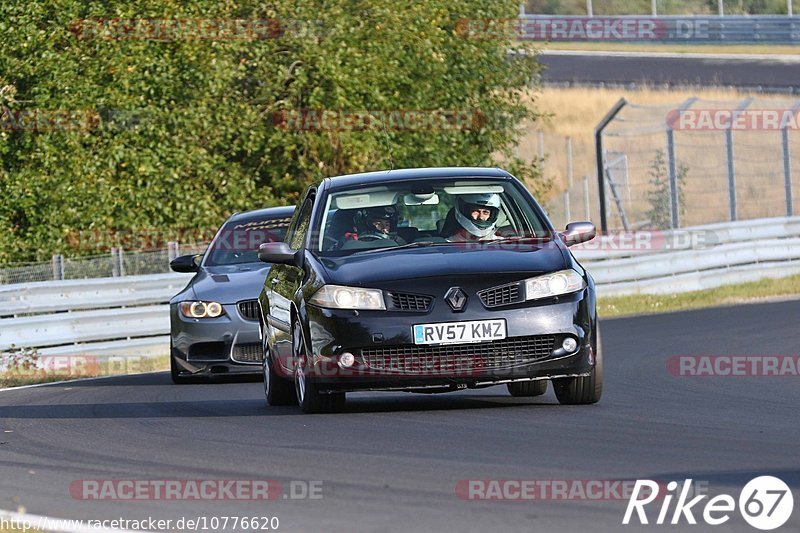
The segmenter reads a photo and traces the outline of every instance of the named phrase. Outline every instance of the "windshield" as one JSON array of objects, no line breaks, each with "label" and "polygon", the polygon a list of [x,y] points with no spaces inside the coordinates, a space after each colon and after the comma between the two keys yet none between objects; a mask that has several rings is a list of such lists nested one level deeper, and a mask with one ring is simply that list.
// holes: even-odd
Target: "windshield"
[{"label": "windshield", "polygon": [[445,245],[462,242],[483,242],[522,237],[548,238],[549,231],[532,203],[513,182],[493,179],[471,179],[461,177],[449,180],[409,181],[350,189],[330,194],[326,201],[319,237],[312,247],[323,255],[347,255],[364,251],[421,245]]},{"label": "windshield", "polygon": [[262,217],[243,218],[227,222],[219,231],[206,254],[205,266],[221,266],[259,262],[258,251],[260,244],[267,242],[277,242],[282,241],[289,223],[289,218]]}]

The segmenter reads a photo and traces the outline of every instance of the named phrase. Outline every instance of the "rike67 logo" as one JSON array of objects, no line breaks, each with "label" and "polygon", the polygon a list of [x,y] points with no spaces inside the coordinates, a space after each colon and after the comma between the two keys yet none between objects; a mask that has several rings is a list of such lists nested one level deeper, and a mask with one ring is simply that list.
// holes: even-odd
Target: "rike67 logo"
[{"label": "rike67 logo", "polygon": [[[650,523],[645,507],[660,498],[661,506],[654,524],[698,524],[696,512],[707,525],[719,525],[728,522],[737,507],[737,501],[730,494],[719,494],[703,502],[709,495],[703,494],[689,499],[691,494],[692,480],[687,478],[680,489],[677,481],[670,481],[666,486],[667,494],[659,498],[659,483],[651,480],[637,480],[630,498],[622,523],[626,525],[638,522],[645,525]],[[749,481],[740,492],[738,499],[738,511],[749,525],[760,530],[773,530],[785,524],[791,516],[793,509],[793,496],[789,487],[781,479],[771,476],[760,476]],[[671,504],[677,495],[674,509]]]}]

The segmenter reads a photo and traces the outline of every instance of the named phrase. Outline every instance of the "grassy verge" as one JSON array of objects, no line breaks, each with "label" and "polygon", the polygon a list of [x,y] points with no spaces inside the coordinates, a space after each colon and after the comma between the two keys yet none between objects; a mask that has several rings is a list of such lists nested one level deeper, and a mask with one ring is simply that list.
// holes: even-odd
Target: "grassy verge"
[{"label": "grassy verge", "polygon": [[598,298],[598,314],[602,317],[613,317],[644,314],[651,314],[718,306],[758,302],[778,298],[800,297],[800,275],[777,279],[766,279],[755,282],[725,286],[714,289],[669,295],[639,295],[616,297]]},{"label": "grassy verge", "polygon": [[711,45],[696,45],[631,43],[587,42],[585,43],[548,43],[542,47],[543,50],[607,51],[630,52],[677,53],[716,54],[790,55],[796,55],[799,47],[791,45],[742,44],[732,45],[717,44]]},{"label": "grassy verge", "polygon": [[66,365],[61,362],[61,366],[75,366],[70,370],[37,369],[33,370],[12,370],[0,374],[0,388],[16,387],[26,385],[63,381],[73,379],[108,376],[121,375],[145,372],[169,370],[169,355],[164,355],[150,358],[136,358],[126,357],[120,362],[119,360],[112,362],[99,360],[95,363],[93,359],[89,362],[83,361],[80,356],[72,357],[65,356]]}]

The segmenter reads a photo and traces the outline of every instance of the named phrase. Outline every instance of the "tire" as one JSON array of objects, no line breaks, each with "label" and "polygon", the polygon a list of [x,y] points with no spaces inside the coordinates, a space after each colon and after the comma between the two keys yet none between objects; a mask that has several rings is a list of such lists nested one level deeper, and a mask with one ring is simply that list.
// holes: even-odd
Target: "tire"
[{"label": "tire", "polygon": [[344,407],[346,402],[345,393],[338,393],[324,394],[320,393],[318,387],[307,379],[306,372],[307,361],[306,346],[300,323],[295,323],[293,331],[293,339],[292,346],[294,358],[296,362],[295,369],[295,386],[297,403],[304,413],[329,413],[341,411]]},{"label": "tire", "polygon": [[598,402],[602,396],[603,384],[603,361],[600,332],[598,327],[596,335],[595,365],[588,377],[565,378],[553,380],[554,391],[559,402],[565,405],[579,405],[592,404]]},{"label": "tire", "polygon": [[548,382],[547,380],[539,380],[535,381],[521,382],[507,384],[508,391],[512,397],[533,397],[540,396],[546,393]]},{"label": "tire", "polygon": [[266,337],[266,333],[262,325],[262,346],[263,350],[262,373],[264,382],[265,396],[267,404],[271,406],[280,406],[297,405],[297,398],[295,388],[292,382],[277,375],[274,370],[269,354],[269,348]]}]

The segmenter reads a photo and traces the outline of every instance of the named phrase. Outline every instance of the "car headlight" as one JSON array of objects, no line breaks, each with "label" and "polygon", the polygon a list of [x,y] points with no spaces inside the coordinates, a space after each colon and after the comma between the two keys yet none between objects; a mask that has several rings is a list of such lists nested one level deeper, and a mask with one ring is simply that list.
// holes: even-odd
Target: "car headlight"
[{"label": "car headlight", "polygon": [[575,271],[570,269],[560,271],[532,278],[525,280],[526,300],[531,300],[551,297],[574,292],[581,290],[586,286],[584,279]]},{"label": "car headlight", "polygon": [[382,291],[377,289],[358,288],[334,285],[325,285],[316,292],[309,300],[310,303],[321,307],[337,309],[368,310],[386,310]]},{"label": "car headlight", "polygon": [[184,301],[179,304],[180,310],[184,317],[197,319],[202,318],[215,318],[221,316],[224,312],[222,305],[217,302],[191,301]]}]

